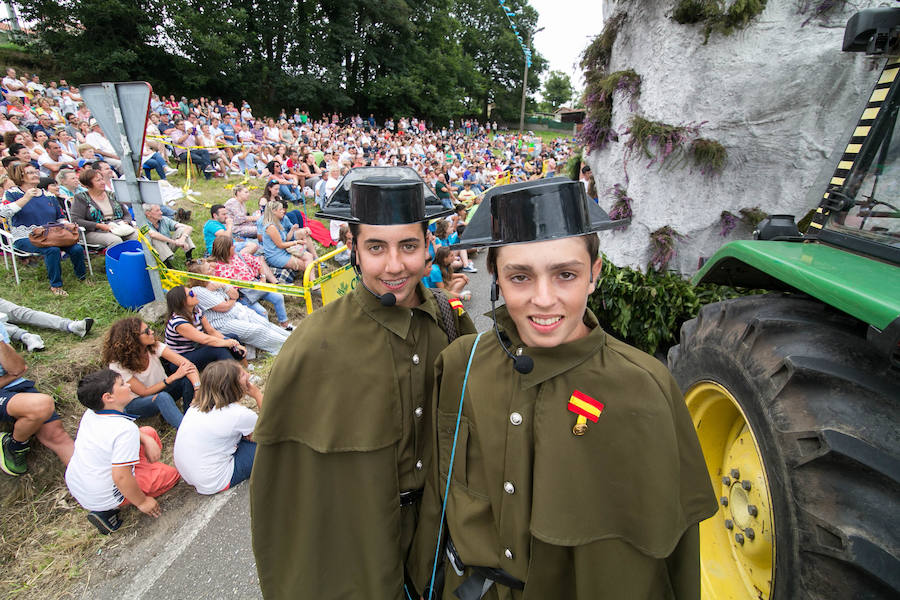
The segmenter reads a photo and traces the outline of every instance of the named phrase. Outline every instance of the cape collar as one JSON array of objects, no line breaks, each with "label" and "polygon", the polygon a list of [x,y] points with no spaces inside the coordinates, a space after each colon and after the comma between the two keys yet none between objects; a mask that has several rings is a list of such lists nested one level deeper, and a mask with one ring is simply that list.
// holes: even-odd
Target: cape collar
[{"label": "cape collar", "polygon": [[395,306],[387,307],[382,305],[374,295],[360,285],[351,293],[353,300],[374,320],[399,337],[405,339],[409,331],[413,311],[418,310],[428,315],[436,324],[440,324],[437,303],[433,296],[422,283],[418,281],[415,292],[423,301],[420,305],[412,309]]},{"label": "cape collar", "polygon": [[586,337],[551,348],[528,347],[522,342],[515,325],[505,305],[496,308],[496,321],[502,333],[510,339],[509,351],[516,355],[518,348],[534,360],[534,368],[530,373],[520,375],[522,389],[528,389],[571,369],[598,353],[605,344],[607,335],[599,325],[598,318],[587,308],[582,319],[591,330]]}]

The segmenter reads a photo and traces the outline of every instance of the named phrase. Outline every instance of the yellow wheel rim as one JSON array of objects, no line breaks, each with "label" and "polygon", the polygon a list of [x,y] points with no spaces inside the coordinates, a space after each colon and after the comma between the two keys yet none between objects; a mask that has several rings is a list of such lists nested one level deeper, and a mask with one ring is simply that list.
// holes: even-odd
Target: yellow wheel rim
[{"label": "yellow wheel rim", "polygon": [[702,597],[706,600],[770,599],[774,568],[775,536],[769,487],[757,441],[740,406],[729,391],[717,383],[705,381],[696,384],[686,393],[685,400],[694,423],[714,489],[719,500],[719,510],[715,515],[700,524]]}]

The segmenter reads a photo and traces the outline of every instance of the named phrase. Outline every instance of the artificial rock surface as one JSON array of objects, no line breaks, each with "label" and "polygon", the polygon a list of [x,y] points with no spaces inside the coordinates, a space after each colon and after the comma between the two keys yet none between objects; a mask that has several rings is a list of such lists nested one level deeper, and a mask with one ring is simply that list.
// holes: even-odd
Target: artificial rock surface
[{"label": "artificial rock surface", "polygon": [[[767,8],[747,28],[726,36],[714,32],[705,46],[703,25],[680,25],[668,17],[675,1],[604,0],[606,18],[623,9],[629,14],[614,44],[609,72],[633,68],[642,78],[641,93],[635,104],[615,93],[612,126],[619,131],[619,141],[586,156],[593,171],[602,208],[609,209],[614,200],[609,190],[616,184],[627,185],[628,195],[634,199],[632,224],[625,231],[600,233],[602,250],[615,265],[645,269],[650,256],[649,233],[668,224],[687,238],[677,244],[677,254],[668,267],[689,275],[697,271],[699,258],[708,257],[726,241],[751,237],[751,228],[741,224],[726,237],[721,237],[720,213],[726,209],[737,215],[740,208],[758,207],[770,214],[796,214],[798,220],[820,200],[831,171],[832,156],[839,144],[841,151],[875,81],[880,64],[857,53],[841,53],[844,26],[854,10],[880,3],[860,1],[822,22],[797,13],[797,1],[769,0]],[[720,176],[706,177],[686,166],[648,166],[646,157],[625,155],[626,131],[631,114],[673,125],[702,123],[699,136],[719,141],[728,150],[729,162]]]}]

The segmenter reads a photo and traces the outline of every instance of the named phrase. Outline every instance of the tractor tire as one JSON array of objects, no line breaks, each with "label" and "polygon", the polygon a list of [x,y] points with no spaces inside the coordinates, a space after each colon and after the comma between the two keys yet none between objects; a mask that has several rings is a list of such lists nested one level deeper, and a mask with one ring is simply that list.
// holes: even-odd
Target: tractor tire
[{"label": "tractor tire", "polygon": [[900,349],[891,358],[877,354],[866,340],[866,325],[826,305],[805,297],[784,294],[747,297],[708,305],[682,327],[680,342],[668,352],[669,365],[685,396],[720,504],[718,513],[701,524],[701,580],[704,600],[745,599],[895,599],[900,597]]}]

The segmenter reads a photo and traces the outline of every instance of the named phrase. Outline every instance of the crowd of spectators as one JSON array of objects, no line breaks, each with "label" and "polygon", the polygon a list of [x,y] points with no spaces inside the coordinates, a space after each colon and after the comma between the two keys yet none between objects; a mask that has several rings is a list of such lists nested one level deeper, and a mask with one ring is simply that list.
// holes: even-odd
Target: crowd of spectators
[{"label": "crowd of spectators", "polygon": [[[107,333],[101,356],[108,369],[84,378],[77,395],[87,409],[75,441],[61,428],[51,397],[38,391],[35,383],[22,377],[26,364],[10,345],[13,340],[32,350],[43,347],[41,337],[0,322],[0,420],[13,421],[14,431],[0,435],[0,467],[12,476],[24,473],[29,438],[35,436],[69,465],[66,479],[71,492],[90,513],[89,520],[105,534],[118,528],[118,508],[129,501],[151,516],[160,514],[153,497],[172,487],[180,474],[202,493],[214,493],[249,477],[253,448],[249,438],[256,416],[236,403],[245,393],[260,402],[262,397],[244,367],[258,348],[276,355],[292,329],[283,294],[226,286],[202,278],[209,275],[250,282],[292,283],[318,255],[317,244],[346,248],[336,259],[339,264],[349,263],[350,230],[337,222],[325,227],[307,212],[323,205],[349,169],[365,166],[408,166],[416,171],[453,215],[434,224],[428,238],[430,254],[425,283],[465,300],[471,295],[465,288],[474,266],[467,253],[449,250],[484,191],[498,183],[557,175],[570,157],[571,148],[565,139],[543,144],[538,138],[498,131],[498,124],[475,119],[437,124],[413,117],[379,120],[335,113],[314,118],[300,108],[271,117],[255,115],[249,103],[152,95],[141,164],[146,179],[166,180],[181,163],[190,163],[204,178],[262,178],[260,197],[251,199],[251,185],[234,185],[231,197],[216,199],[201,232],[188,225],[189,216],[164,204],[145,204],[144,211],[151,228],[147,236],[163,261],[172,266],[173,253],[183,251],[190,271],[199,277],[168,292],[168,315],[163,342],[140,318],[117,321]],[[122,161],[85,104],[77,88],[62,80],[43,83],[38,75],[19,75],[10,67],[0,83],[0,220],[18,251],[43,255],[52,293],[64,297],[61,260],[70,259],[77,279],[86,280],[86,254],[82,246],[38,248],[27,237],[36,227],[55,222],[73,222],[82,229],[88,246],[105,248],[137,237],[132,206],[115,196],[112,179],[121,176]],[[175,468],[159,465],[161,438],[150,428],[135,428],[126,415],[145,417],[157,414],[176,429]],[[93,321],[75,322],[48,314],[35,322],[84,336]],[[209,449],[209,465],[193,460],[198,448]],[[11,320],[25,308],[3,305]],[[275,310],[275,322],[271,322],[264,301]],[[195,257],[195,241],[206,258]]]}]

